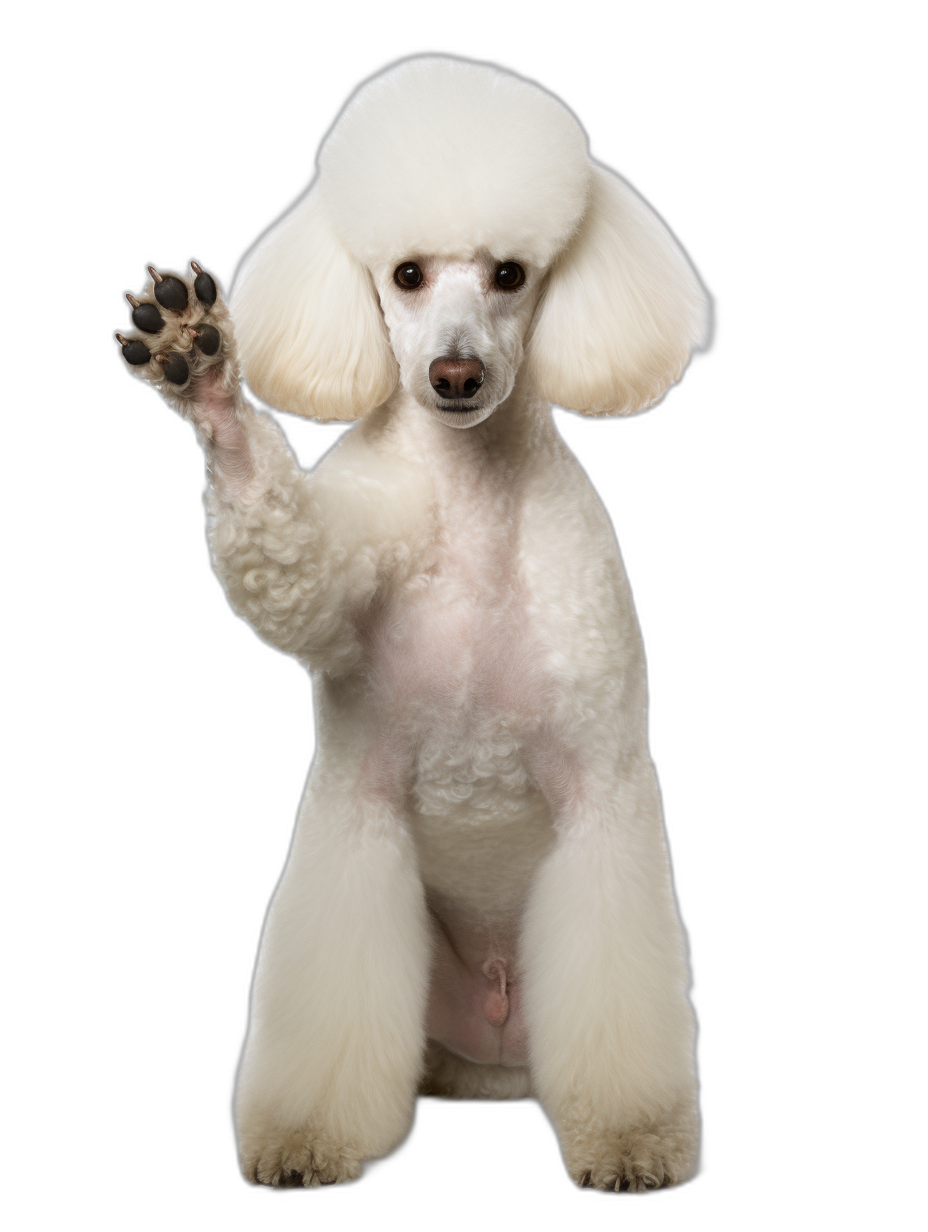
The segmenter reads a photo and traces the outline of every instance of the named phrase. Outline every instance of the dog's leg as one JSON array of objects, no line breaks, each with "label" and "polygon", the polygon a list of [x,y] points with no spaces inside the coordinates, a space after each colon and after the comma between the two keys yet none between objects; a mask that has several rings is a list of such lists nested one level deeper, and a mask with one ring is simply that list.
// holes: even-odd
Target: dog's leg
[{"label": "dog's leg", "polygon": [[634,770],[615,775],[607,786],[597,774],[595,792],[587,780],[555,814],[559,840],[539,869],[525,914],[522,942],[523,989],[533,1086],[557,1127],[569,1173],[579,1184],[604,1189],[644,1189],[683,1181],[694,1171],[698,1141],[693,1018],[688,1000],[685,943],[674,900],[653,766],[642,760]]},{"label": "dog's leg", "polygon": [[116,335],[131,371],[149,383],[196,428],[206,451],[210,482],[207,500],[214,563],[234,608],[267,640],[282,649],[299,655],[313,666],[338,673],[352,664],[361,652],[349,612],[363,606],[378,584],[377,563],[372,550],[358,551],[344,537],[345,510],[338,503],[321,499],[312,477],[300,469],[272,418],[257,414],[244,398],[240,386],[231,319],[213,278],[195,266],[196,278],[185,279],[152,271],[153,279],[141,298],[128,296],[137,333]]},{"label": "dog's leg", "polygon": [[191,262],[195,277],[183,279],[171,274],[160,274],[150,266],[151,281],[139,297],[127,293],[135,331],[115,334],[125,360],[133,373],[154,387],[177,410],[194,424],[207,447],[211,477],[225,497],[239,496],[254,475],[255,452],[249,440],[256,418],[241,393],[231,320],[216,283],[210,275]]},{"label": "dog's leg", "polygon": [[236,1119],[243,1172],[250,1180],[272,1185],[318,1185],[357,1177],[362,1159],[382,1156],[402,1139],[411,1123],[417,1086],[423,1069],[425,1008],[430,957],[430,937],[424,896],[411,838],[389,806],[344,789],[346,750],[338,750],[338,767],[321,761],[300,818],[290,857],[267,918],[255,979],[250,1027],[236,1091]]},{"label": "dog's leg", "polygon": [[[269,913],[254,988],[254,1010],[237,1088],[236,1107],[243,1169],[250,1178],[272,1184],[321,1184],[356,1176],[362,1158],[381,1155],[408,1129],[422,1063],[430,939],[424,898],[411,841],[402,826],[396,801],[378,799],[375,791],[351,784],[349,749],[340,745],[333,766],[317,765],[287,867]],[[240,391],[231,321],[212,278],[195,268],[195,280],[156,274],[142,298],[130,297],[137,334],[118,337],[125,361],[194,424],[206,448],[210,479],[211,541],[216,567],[234,606],[266,639],[337,678],[360,652],[351,612],[363,608],[379,579],[378,554],[364,537],[349,540],[343,523],[362,524],[354,485],[328,494],[299,469],[274,421],[253,411]]]}]

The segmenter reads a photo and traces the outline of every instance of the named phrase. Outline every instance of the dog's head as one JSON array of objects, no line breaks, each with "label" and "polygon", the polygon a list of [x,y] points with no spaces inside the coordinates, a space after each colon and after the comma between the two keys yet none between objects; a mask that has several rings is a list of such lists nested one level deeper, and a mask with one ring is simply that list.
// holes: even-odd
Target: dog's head
[{"label": "dog's head", "polygon": [[356,419],[388,398],[398,383],[447,424],[465,429],[487,418],[509,395],[520,369],[547,400],[587,414],[626,413],[651,405],[680,376],[692,349],[704,340],[707,299],[688,261],[656,215],[623,181],[590,161],[583,129],[559,101],[535,85],[489,66],[440,57],[423,57],[406,62],[361,86],[321,147],[318,178],[294,209],[262,239],[244,263],[232,304],[247,380],[258,395],[279,408],[321,419]]}]

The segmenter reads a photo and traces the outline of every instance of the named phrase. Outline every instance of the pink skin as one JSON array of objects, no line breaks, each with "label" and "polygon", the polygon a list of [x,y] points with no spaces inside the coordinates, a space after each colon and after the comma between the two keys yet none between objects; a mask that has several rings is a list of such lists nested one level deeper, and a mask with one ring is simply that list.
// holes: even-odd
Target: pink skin
[{"label": "pink skin", "polygon": [[[433,893],[428,897],[433,939],[432,972],[426,1020],[427,1035],[464,1058],[478,1062],[517,1065],[527,1064],[525,1029],[521,1013],[521,994],[516,978],[516,919],[501,921],[492,929]],[[367,798],[403,808],[411,773],[410,758],[383,735],[368,748],[362,772],[362,789]],[[408,705],[424,682],[413,672],[413,679],[403,678],[410,692],[404,697]],[[397,681],[396,695],[402,692]]]},{"label": "pink skin", "polygon": [[240,421],[236,397],[228,393],[222,386],[220,373],[214,370],[206,373],[197,382],[192,412],[195,422],[209,439],[208,452],[211,473],[217,487],[223,495],[232,497],[242,494],[253,476],[254,466],[246,432]]},{"label": "pink skin", "polygon": [[521,1007],[521,989],[515,977],[514,945],[516,929],[511,925],[496,931],[474,926],[448,903],[430,902],[433,939],[433,961],[426,1021],[427,1034],[453,1052],[473,1062],[523,1066],[528,1062],[526,1032]]},{"label": "pink skin", "polygon": [[[514,983],[514,927],[490,930],[474,925],[464,914],[433,896],[430,905],[433,939],[433,963],[426,1024],[428,1036],[471,1061],[526,1064],[524,1029],[521,1018],[519,992]],[[385,736],[374,741],[366,754],[362,772],[362,791],[367,798],[402,808],[408,779],[408,765]]]}]

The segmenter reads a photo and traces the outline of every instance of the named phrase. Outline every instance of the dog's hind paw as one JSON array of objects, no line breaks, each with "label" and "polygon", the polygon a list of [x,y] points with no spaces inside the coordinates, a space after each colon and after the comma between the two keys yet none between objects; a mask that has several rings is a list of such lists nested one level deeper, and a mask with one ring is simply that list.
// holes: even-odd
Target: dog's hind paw
[{"label": "dog's hind paw", "polygon": [[698,1141],[697,1119],[694,1112],[671,1118],[665,1123],[651,1122],[611,1132],[598,1132],[590,1125],[574,1128],[573,1132],[562,1133],[562,1143],[570,1176],[582,1187],[613,1191],[639,1192],[676,1184],[689,1179],[695,1170]]},{"label": "dog's hind paw", "polygon": [[215,372],[229,393],[237,383],[234,343],[229,313],[221,298],[214,278],[191,261],[193,277],[185,280],[173,274],[163,274],[148,266],[151,281],[140,298],[128,293],[126,297],[132,309],[132,321],[138,333],[128,336],[116,333],[124,359],[135,373],[152,384],[182,412],[186,412],[196,396],[199,379],[209,372]]},{"label": "dog's hind paw", "polygon": [[361,1172],[360,1155],[349,1148],[337,1146],[323,1134],[307,1129],[295,1131],[281,1131],[266,1133],[260,1139],[242,1144],[241,1165],[244,1176],[251,1182],[276,1187],[314,1187],[355,1179]]}]

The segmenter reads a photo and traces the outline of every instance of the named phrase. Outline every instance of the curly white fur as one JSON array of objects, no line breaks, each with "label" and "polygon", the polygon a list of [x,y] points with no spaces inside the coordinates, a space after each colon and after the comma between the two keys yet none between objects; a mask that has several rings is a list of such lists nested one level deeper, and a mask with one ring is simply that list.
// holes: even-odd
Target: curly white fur
[{"label": "curly white fur", "polygon": [[[233,385],[199,387],[193,414],[207,424],[214,475],[209,504],[215,565],[235,607],[271,643],[300,657],[315,673],[319,748],[288,863],[262,937],[249,1033],[236,1099],[243,1167],[250,1177],[277,1185],[296,1175],[307,1185],[356,1175],[361,1159],[386,1152],[407,1130],[418,1085],[444,1094],[515,1096],[534,1089],[554,1119],[572,1176],[585,1185],[638,1188],[684,1179],[695,1165],[696,1123],[693,1035],[683,938],[671,885],[657,786],[646,743],[646,672],[630,594],[606,513],[553,426],[549,398],[589,413],[624,412],[652,403],[679,374],[704,331],[705,297],[685,258],[656,216],[617,178],[590,163],[577,121],[547,93],[491,68],[429,58],[404,65],[361,89],[324,146],[319,184],[246,262],[233,309],[247,375],[256,390],[283,408],[320,417],[365,415],[310,476],[300,472],[273,421],[252,411]],[[486,369],[483,385],[465,406],[451,409],[429,382],[429,362],[445,354],[476,356]],[[494,285],[498,261],[520,261],[527,278],[515,292]],[[413,292],[393,284],[394,265],[415,258],[424,280]],[[442,180],[455,165],[479,168],[474,180],[449,198]]]}]

